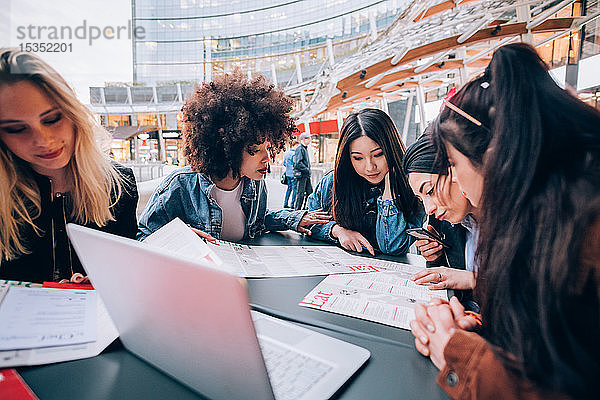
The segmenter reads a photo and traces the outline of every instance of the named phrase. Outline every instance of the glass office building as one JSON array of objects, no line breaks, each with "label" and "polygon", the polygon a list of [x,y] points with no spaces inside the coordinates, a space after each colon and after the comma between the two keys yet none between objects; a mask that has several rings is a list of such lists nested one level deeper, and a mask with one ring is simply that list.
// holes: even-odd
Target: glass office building
[{"label": "glass office building", "polygon": [[164,81],[210,81],[214,75],[230,71],[237,67],[248,73],[261,73],[273,79],[273,71],[279,84],[297,83],[296,62],[298,56],[304,79],[314,76],[329,58],[328,45],[332,48],[334,57],[341,58],[357,51],[366,37],[389,26],[407,4],[408,0],[327,0],[141,0],[133,0],[132,5],[133,24],[144,28],[144,36],[133,40],[134,81],[149,84]]},{"label": "glass office building", "polygon": [[535,0],[471,0],[457,3],[451,0],[426,0],[419,2],[404,0],[334,0],[322,2],[311,0],[235,0],[225,3],[220,0],[134,0],[132,4],[134,25],[144,28],[144,34],[133,39],[134,83],[114,83],[90,88],[90,108],[113,134],[113,155],[119,160],[184,162],[180,138],[182,124],[181,107],[197,83],[210,81],[213,77],[238,68],[249,75],[262,74],[278,83],[295,101],[299,130],[313,133],[316,163],[330,163],[334,159],[340,128],[347,114],[363,107],[381,108],[390,114],[406,143],[411,143],[438,112],[442,97],[487,66],[494,48],[505,43],[521,40],[533,44],[550,67],[557,81],[576,90],[583,100],[600,108],[600,35],[600,0]]}]

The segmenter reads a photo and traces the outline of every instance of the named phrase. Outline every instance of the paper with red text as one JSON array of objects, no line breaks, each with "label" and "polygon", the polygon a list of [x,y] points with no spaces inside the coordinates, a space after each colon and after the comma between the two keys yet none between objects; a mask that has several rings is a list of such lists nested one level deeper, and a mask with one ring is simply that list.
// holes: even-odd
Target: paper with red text
[{"label": "paper with red text", "polygon": [[242,277],[283,277],[339,274],[363,272],[377,272],[381,270],[372,265],[380,260],[354,256],[335,246],[252,246],[217,240],[216,244],[208,243],[211,249],[224,263],[218,267],[229,273]]},{"label": "paper with red text", "polygon": [[[96,341],[87,343],[59,346],[28,349],[0,351],[0,368],[45,364],[79,359],[91,357],[95,356],[99,354],[118,337],[118,332],[107,311],[101,298],[97,296],[97,328]],[[5,281],[0,281],[0,302],[2,302],[4,296],[10,286],[33,287],[39,287],[42,285],[25,282]]]},{"label": "paper with red text", "polygon": [[83,290],[34,288],[22,287],[11,287],[5,295],[0,306],[0,350],[11,350],[69,345],[93,342],[96,340],[96,322],[97,296],[95,291]]},{"label": "paper with red text", "polygon": [[411,273],[415,273],[425,268],[426,268],[423,256],[417,255],[406,254],[410,259],[411,264],[404,263],[368,257],[358,256],[352,256],[358,264],[368,264],[376,268],[383,273],[385,271],[407,273],[405,272],[412,271]]},{"label": "paper with red text", "polygon": [[434,298],[448,299],[447,290],[430,290],[425,286],[417,285],[410,279],[411,275],[420,270],[420,267],[407,265],[403,272],[384,272],[365,274],[330,275],[318,284],[298,305],[302,306],[354,317],[405,329],[409,329],[409,322],[414,319],[414,304],[425,304]]}]

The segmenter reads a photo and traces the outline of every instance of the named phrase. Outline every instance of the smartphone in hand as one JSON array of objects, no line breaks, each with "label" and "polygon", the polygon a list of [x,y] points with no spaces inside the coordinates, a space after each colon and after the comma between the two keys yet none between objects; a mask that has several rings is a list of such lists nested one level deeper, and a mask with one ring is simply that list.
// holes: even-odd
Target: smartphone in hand
[{"label": "smartphone in hand", "polygon": [[440,235],[435,231],[430,231],[424,228],[411,228],[406,230],[407,234],[421,240],[427,240],[436,242],[440,244],[445,248],[450,248],[450,245],[444,242]]}]

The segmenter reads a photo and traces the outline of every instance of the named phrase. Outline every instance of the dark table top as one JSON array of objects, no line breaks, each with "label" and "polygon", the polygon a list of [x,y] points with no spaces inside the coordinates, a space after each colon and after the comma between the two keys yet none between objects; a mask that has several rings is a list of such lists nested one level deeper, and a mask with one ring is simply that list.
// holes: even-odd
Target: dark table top
[{"label": "dark table top", "polygon": [[[298,302],[325,277],[322,276],[247,279],[250,303],[255,309],[293,322],[365,348],[371,352],[371,358],[333,397],[346,400],[371,398],[384,399],[443,399],[447,398],[435,382],[438,371],[428,359],[420,355],[414,348],[414,339],[409,331],[359,319],[298,306]],[[204,398],[127,351],[118,340],[98,356],[87,359],[36,367],[19,368],[20,374],[40,399],[179,399],[200,399]],[[325,245],[292,232],[269,234],[244,242],[251,245]],[[423,258],[412,255],[399,257],[377,256],[383,258],[424,266]]]}]

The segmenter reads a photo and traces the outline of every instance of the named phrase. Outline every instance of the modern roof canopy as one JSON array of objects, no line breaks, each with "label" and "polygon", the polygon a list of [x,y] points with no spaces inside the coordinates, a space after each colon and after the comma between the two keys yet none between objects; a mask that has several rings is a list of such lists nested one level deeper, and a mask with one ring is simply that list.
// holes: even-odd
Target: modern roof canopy
[{"label": "modern roof canopy", "polygon": [[568,33],[599,17],[600,13],[581,17],[551,18],[558,12],[572,4],[574,0],[512,0],[413,0],[391,26],[374,39],[369,37],[356,53],[340,60],[309,81],[285,89],[292,96],[304,97],[312,94],[297,115],[302,122],[325,111],[334,111],[353,104],[385,98],[395,99],[414,92],[417,87],[425,91],[456,83],[464,83],[468,78],[481,72],[488,64],[495,49],[510,42],[519,40],[532,42],[532,33],[549,33],[549,37],[532,45],[539,46]]}]

